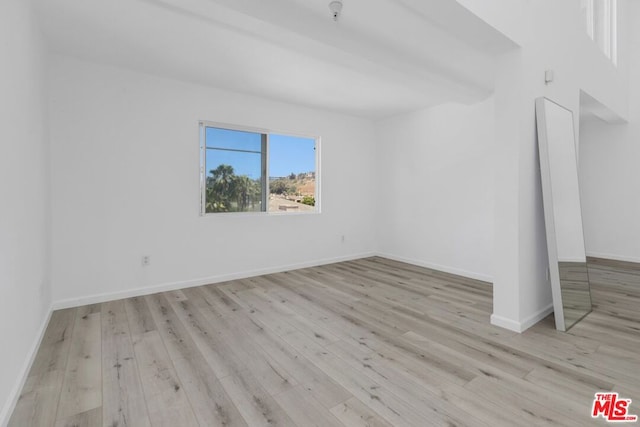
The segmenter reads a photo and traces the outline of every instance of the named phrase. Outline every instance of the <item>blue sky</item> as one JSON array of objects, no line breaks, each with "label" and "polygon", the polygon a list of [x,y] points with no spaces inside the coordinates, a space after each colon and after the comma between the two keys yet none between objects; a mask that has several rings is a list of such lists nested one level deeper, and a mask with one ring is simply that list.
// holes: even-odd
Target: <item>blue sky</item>
[{"label": "blue sky", "polygon": [[[206,127],[206,139],[207,147],[216,147],[236,149],[259,152],[255,153],[238,152],[217,150],[207,150],[206,163],[207,174],[221,164],[227,164],[233,166],[236,175],[246,175],[253,179],[260,178],[261,158],[259,153],[261,144],[261,135],[256,133],[235,131]],[[274,177],[286,176],[292,173],[315,171],[315,140],[311,138],[269,134],[269,176]]]}]

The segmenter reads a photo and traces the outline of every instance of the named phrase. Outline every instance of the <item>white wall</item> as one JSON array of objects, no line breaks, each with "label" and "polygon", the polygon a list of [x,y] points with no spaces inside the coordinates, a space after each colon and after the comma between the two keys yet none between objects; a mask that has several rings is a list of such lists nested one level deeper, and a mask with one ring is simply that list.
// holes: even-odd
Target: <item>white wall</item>
[{"label": "white wall", "polygon": [[50,211],[48,178],[49,168],[45,129],[45,101],[43,49],[41,37],[33,18],[30,2],[22,0],[8,0],[0,3],[0,92],[0,229],[0,286],[2,293],[0,300],[0,335],[3,341],[3,350],[0,354],[0,402],[3,406],[0,413],[0,426],[5,420],[14,403],[30,360],[30,353],[36,345],[50,306],[49,273],[49,217]]},{"label": "white wall", "polygon": [[[521,332],[547,315],[552,310],[550,285],[546,278],[548,265],[536,133],[534,104],[536,97],[545,96],[574,111],[575,127],[577,132],[580,89],[593,95],[619,116],[627,117],[627,54],[626,38],[628,6],[626,0],[619,1],[620,23],[619,64],[616,68],[586,35],[581,20],[578,0],[559,2],[548,0],[517,3],[521,13],[506,14],[504,0],[488,0],[483,3],[459,1],[513,40],[519,47],[496,58],[497,70],[492,110],[479,107],[441,107],[385,121],[379,127],[382,138],[379,143],[379,169],[384,171],[386,163],[391,162],[387,179],[380,179],[381,192],[388,195],[389,203],[383,203],[380,216],[379,247],[381,252],[475,277],[492,276],[494,280],[494,311],[491,323]],[[455,168],[456,149],[471,149],[479,150],[469,152],[464,161],[474,157],[487,165],[462,168],[458,176],[441,171],[448,166]],[[396,207],[414,196],[414,188],[405,184],[413,179],[427,188],[420,196],[433,196],[433,203],[418,201],[416,210],[401,210]],[[484,194],[493,194],[494,205],[489,208],[477,191],[481,184],[485,186]],[[485,128],[467,117],[473,111],[495,127]],[[555,81],[549,84],[544,83],[544,70],[555,70]],[[464,180],[479,185],[470,189],[460,188]],[[489,143],[471,144],[491,138],[495,139]],[[439,145],[449,140],[452,148]],[[442,180],[431,183],[436,177]]]},{"label": "white wall", "polygon": [[[580,122],[580,181],[584,219],[586,251],[587,255],[640,263],[640,197],[638,197],[638,185],[640,179],[640,100],[640,66],[640,30],[636,25],[629,28],[629,52],[635,52],[628,59],[630,80],[629,85],[629,122],[621,124],[609,124],[596,118]],[[631,2],[627,13],[631,22],[637,22],[640,17],[640,3]]]},{"label": "white wall", "polygon": [[448,104],[407,114],[377,123],[378,153],[378,180],[379,196],[378,249],[383,255],[442,270],[488,281],[492,281],[493,219],[494,197],[493,193],[494,117],[493,98],[472,106]]},{"label": "white wall", "polygon": [[640,262],[640,197],[638,197],[638,183],[640,183],[640,169],[638,165],[640,158],[640,121],[638,117],[639,111],[637,105],[640,99],[636,90],[633,101],[635,112],[631,112],[632,120],[629,124],[608,124],[596,118],[580,124],[580,180],[586,253],[591,256],[635,262]]},{"label": "white wall", "polygon": [[[371,253],[374,249],[374,187],[372,181],[375,152],[373,125],[367,120],[314,110],[90,63],[55,55],[50,66],[50,118],[53,173],[53,298],[60,304],[71,304],[104,294],[127,295],[141,288],[171,284],[198,283]],[[321,136],[322,213],[318,215],[199,215],[199,142],[198,123],[201,119],[288,132]],[[151,266],[141,267],[142,255],[151,255]]]},{"label": "white wall", "polygon": [[[577,130],[580,89],[592,95],[621,117],[627,117],[627,95],[626,46],[621,43],[619,67],[615,67],[587,36],[583,29],[577,0],[562,2],[543,0],[523,2],[522,18],[495,13],[504,0],[488,0],[476,6],[474,12],[506,32],[517,32],[516,39],[521,48],[498,57],[495,95],[496,127],[495,199],[494,302],[492,323],[518,331],[524,330],[551,312],[551,293],[546,274],[548,263],[541,192],[538,153],[536,142],[534,102],[537,97],[546,96],[575,112],[575,125]],[[545,86],[544,70],[555,70],[555,81]],[[627,0],[620,0],[619,7],[621,19],[626,19]],[[626,25],[621,25],[621,40],[624,41]]]}]

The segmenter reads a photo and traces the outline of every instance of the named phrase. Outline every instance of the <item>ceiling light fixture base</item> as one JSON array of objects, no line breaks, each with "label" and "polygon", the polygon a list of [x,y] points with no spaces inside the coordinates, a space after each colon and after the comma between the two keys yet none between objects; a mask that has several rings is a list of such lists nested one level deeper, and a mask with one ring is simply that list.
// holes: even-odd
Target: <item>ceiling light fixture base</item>
[{"label": "ceiling light fixture base", "polygon": [[332,14],[332,16],[333,20],[337,22],[342,10],[343,6],[343,5],[342,1],[336,0],[329,2],[329,8]]}]

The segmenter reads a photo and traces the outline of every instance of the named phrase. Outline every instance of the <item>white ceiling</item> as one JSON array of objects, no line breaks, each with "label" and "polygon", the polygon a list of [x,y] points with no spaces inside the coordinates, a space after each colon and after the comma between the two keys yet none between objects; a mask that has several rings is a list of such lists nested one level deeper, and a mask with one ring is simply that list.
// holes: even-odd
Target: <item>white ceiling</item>
[{"label": "white ceiling", "polygon": [[371,118],[380,118],[449,101],[472,102],[485,98],[493,89],[493,55],[513,47],[510,41],[453,0],[344,0],[343,14],[336,24],[331,18],[327,0],[37,0],[37,5],[47,39],[53,51],[103,63],[107,63],[168,77]]}]

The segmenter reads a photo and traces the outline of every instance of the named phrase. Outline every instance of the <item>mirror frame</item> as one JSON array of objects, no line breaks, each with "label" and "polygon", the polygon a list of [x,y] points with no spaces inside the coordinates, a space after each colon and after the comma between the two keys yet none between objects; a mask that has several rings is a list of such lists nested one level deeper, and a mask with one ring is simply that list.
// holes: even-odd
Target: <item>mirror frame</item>
[{"label": "mirror frame", "polygon": [[[552,191],[550,156],[547,129],[546,103],[549,102],[567,111],[571,121],[571,133],[572,137],[571,148],[576,166],[576,180],[578,179],[577,172],[578,163],[576,145],[574,116],[572,111],[545,97],[536,98],[535,106],[537,129],[537,138],[539,151],[546,235],[549,264],[549,279],[551,283],[554,313],[556,328],[560,331],[566,331],[577,323],[592,311],[592,304],[586,255],[585,251],[584,268],[589,296],[589,302],[588,309],[575,320],[571,319],[572,323],[568,324],[565,314],[565,304],[563,300],[562,283],[574,280],[567,277],[567,268],[563,267],[564,270],[561,275],[560,264],[569,264],[558,259],[558,244],[556,230],[556,221]],[[579,190],[577,197],[578,198],[580,217],[582,223],[582,214]],[[584,232],[582,228],[582,244],[584,249]],[[575,269],[572,273],[570,270],[568,274],[576,274]],[[579,276],[581,271],[576,271]]]}]

